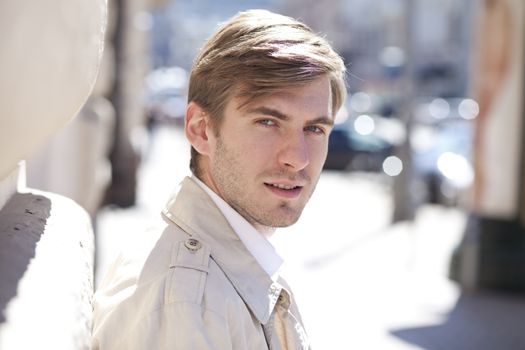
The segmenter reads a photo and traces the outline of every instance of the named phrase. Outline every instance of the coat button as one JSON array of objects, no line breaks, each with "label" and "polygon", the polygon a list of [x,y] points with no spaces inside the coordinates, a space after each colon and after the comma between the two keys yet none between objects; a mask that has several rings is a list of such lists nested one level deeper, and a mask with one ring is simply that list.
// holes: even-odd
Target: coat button
[{"label": "coat button", "polygon": [[185,242],[185,247],[189,250],[193,252],[197,251],[201,248],[202,244],[196,239],[192,238],[188,238]]}]

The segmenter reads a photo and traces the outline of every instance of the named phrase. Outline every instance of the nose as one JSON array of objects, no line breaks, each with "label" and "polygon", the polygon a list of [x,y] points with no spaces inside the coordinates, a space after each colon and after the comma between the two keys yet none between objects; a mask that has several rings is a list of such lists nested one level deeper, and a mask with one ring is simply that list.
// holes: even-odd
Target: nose
[{"label": "nose", "polygon": [[308,146],[305,137],[304,132],[300,131],[292,135],[291,133],[283,137],[283,143],[281,148],[278,154],[278,160],[280,164],[291,170],[299,171],[305,168],[310,162]]}]

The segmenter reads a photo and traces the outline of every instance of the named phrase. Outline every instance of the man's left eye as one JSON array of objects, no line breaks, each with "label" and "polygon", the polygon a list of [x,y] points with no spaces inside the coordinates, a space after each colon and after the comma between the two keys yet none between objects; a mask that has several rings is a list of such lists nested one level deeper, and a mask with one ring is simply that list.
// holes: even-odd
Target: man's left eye
[{"label": "man's left eye", "polygon": [[318,126],[312,125],[313,126],[308,126],[304,129],[307,131],[312,132],[316,134],[324,134],[325,132],[326,131],[322,128]]},{"label": "man's left eye", "polygon": [[259,120],[258,123],[264,125],[268,126],[272,126],[276,124],[273,120],[269,119],[261,119],[263,120]]}]

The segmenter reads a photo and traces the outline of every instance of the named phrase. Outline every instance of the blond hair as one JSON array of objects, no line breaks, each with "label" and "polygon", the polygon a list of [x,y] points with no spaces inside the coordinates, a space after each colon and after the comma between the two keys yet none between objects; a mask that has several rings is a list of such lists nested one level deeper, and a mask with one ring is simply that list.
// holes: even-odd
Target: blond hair
[{"label": "blond hair", "polygon": [[[197,103],[211,116],[215,126],[219,124],[226,104],[232,97],[242,97],[247,102],[282,90],[289,87],[307,84],[321,76],[327,75],[330,79],[332,99],[332,113],[336,114],[346,98],[345,67],[341,57],[334,51],[326,40],[313,32],[308,26],[291,18],[264,10],[251,10],[238,14],[222,25],[216,33],[206,42],[193,64],[189,82],[188,101]],[[192,147],[192,155],[189,168],[198,176],[197,158],[198,154]]]}]

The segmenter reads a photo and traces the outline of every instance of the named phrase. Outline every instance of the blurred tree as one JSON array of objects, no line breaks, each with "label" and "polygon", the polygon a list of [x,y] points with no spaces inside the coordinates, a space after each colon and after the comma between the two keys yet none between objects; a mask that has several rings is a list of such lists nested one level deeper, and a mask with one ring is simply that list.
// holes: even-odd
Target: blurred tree
[{"label": "blurred tree", "polygon": [[114,139],[110,156],[112,167],[112,180],[105,199],[105,204],[115,204],[125,207],[135,204],[137,177],[137,170],[140,159],[140,130],[144,128],[145,119],[141,96],[143,87],[143,80],[149,67],[149,50],[147,33],[149,29],[147,18],[151,19],[148,10],[151,6],[158,6],[164,4],[163,0],[115,0],[110,2],[113,24],[115,28],[113,37],[109,38],[113,43],[115,55],[115,78],[111,96],[111,100],[115,108],[116,116]]},{"label": "blurred tree", "polygon": [[[414,86],[415,77],[414,68],[414,42],[413,38],[414,18],[414,0],[405,0],[405,39],[404,48],[405,56],[403,81],[402,104],[400,108],[399,118],[403,121],[406,129],[406,135],[410,135],[413,116]],[[406,137],[403,143],[398,149],[398,156],[401,160],[403,164],[403,170],[399,175],[394,178],[394,200],[394,205],[393,222],[408,220],[413,220],[415,216],[415,204],[411,189],[413,181],[412,160],[412,148],[410,142],[410,137]]]}]

